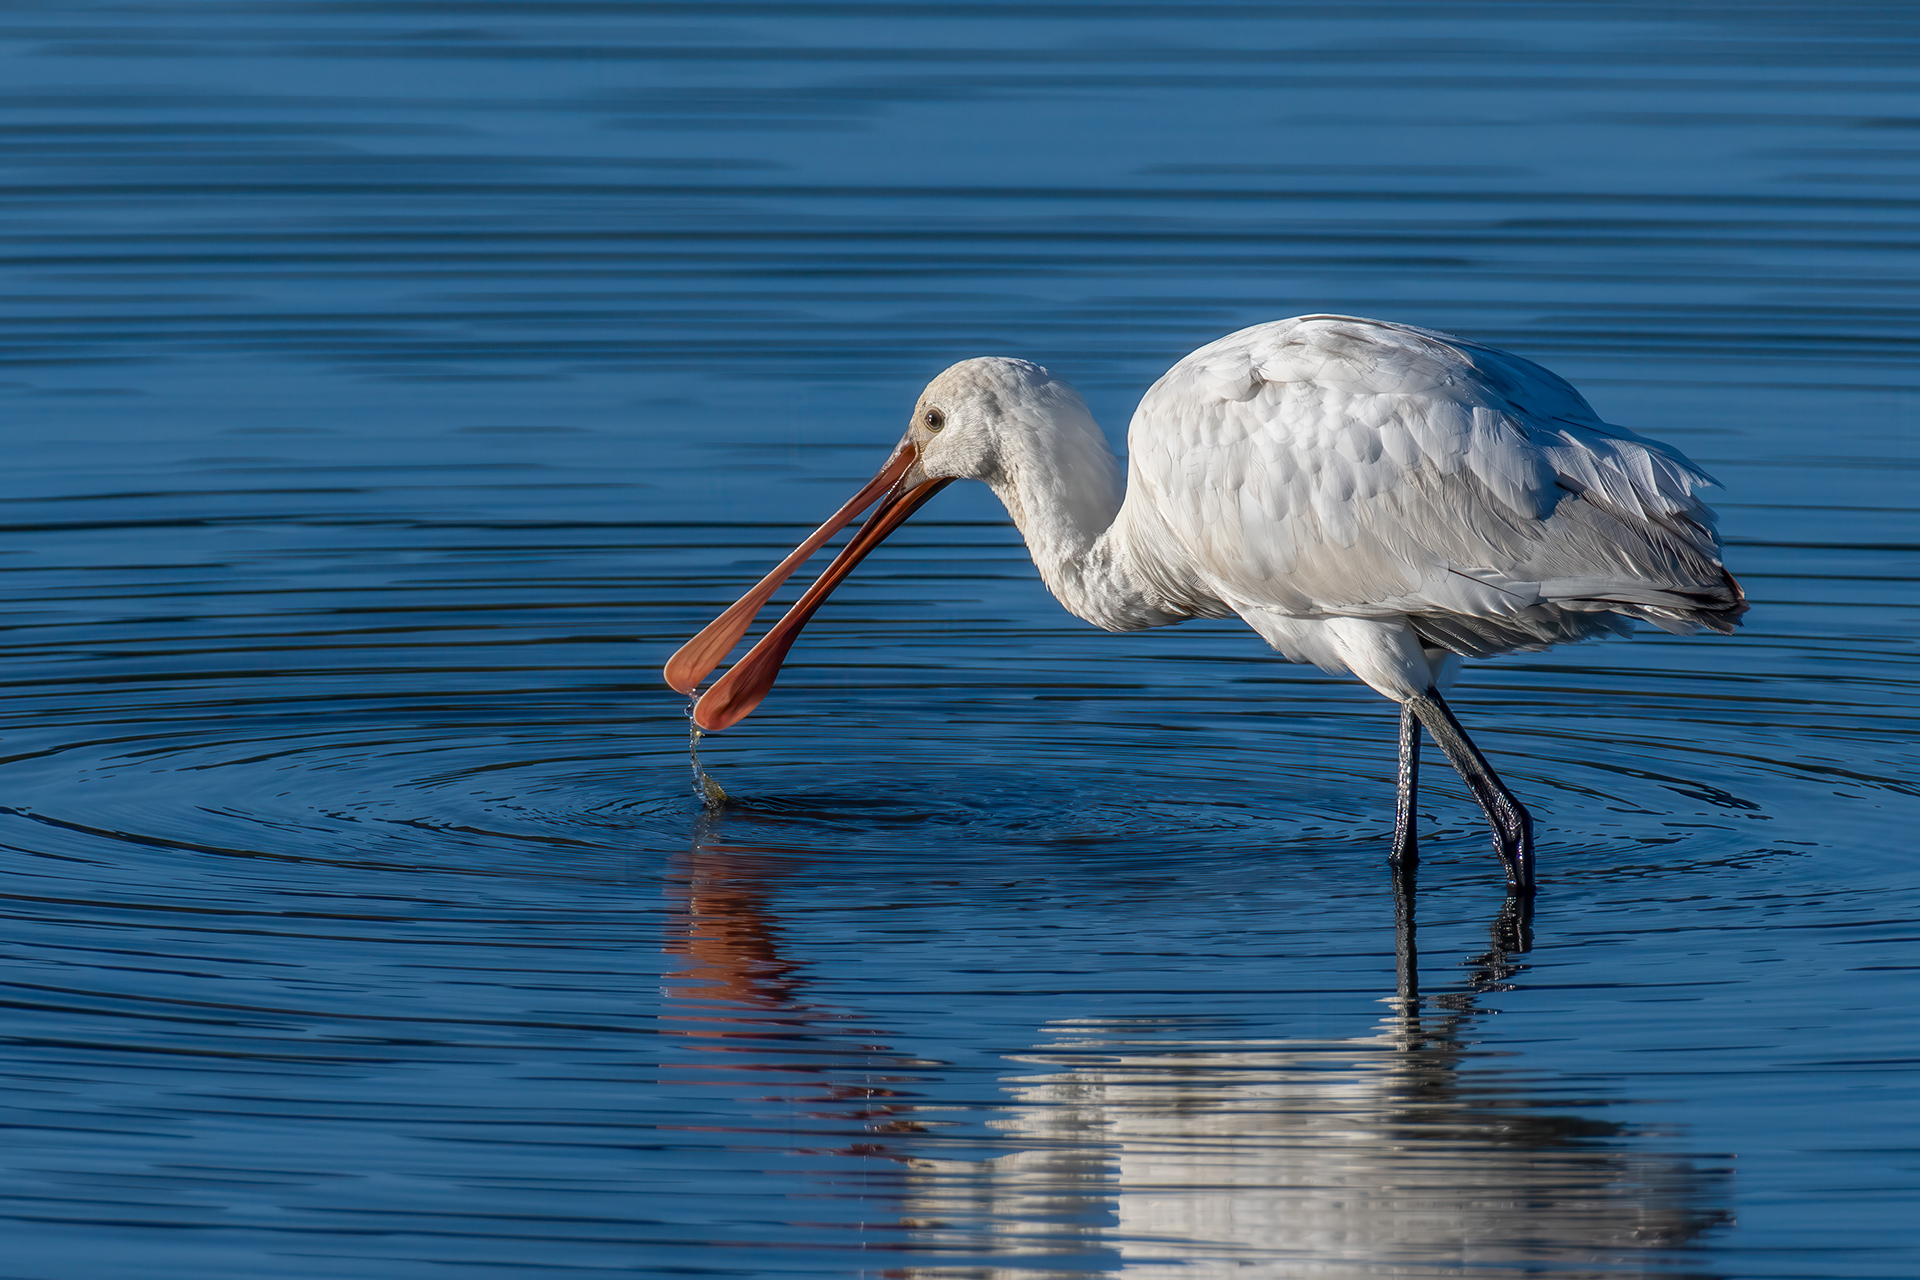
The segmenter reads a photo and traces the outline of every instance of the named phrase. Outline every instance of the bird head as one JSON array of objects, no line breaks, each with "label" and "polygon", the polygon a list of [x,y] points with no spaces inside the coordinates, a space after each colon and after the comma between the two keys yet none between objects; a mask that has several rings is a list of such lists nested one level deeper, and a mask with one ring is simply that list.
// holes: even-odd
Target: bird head
[{"label": "bird head", "polygon": [[987,357],[962,361],[937,376],[917,398],[908,429],[876,476],[763,580],[675,654],[664,668],[669,685],[688,695],[724,658],[774,592],[802,563],[867,507],[880,504],[842,551],[785,616],[695,704],[694,721],[701,729],[722,730],[744,718],[766,695],[798,633],[829,594],[867,554],[937,492],[955,479],[979,479],[991,485],[1024,530],[1027,522],[1017,477],[1039,473],[1064,474],[1098,467],[1093,504],[1116,502],[1118,475],[1104,441],[1076,390],[1038,365],[1018,359]]},{"label": "bird head", "polygon": [[1005,357],[981,357],[956,363],[932,380],[917,400],[903,443],[916,449],[917,461],[908,479],[980,479],[999,489],[1013,472],[1028,464],[1046,465],[1063,445],[1070,451],[1084,442],[1097,441],[1103,457],[1108,450],[1079,393],[1069,384],[1033,362]]}]

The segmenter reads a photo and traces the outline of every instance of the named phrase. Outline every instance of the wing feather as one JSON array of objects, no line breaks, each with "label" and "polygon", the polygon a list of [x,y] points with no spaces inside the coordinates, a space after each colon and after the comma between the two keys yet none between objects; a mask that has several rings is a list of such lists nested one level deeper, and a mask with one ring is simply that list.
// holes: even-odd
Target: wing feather
[{"label": "wing feather", "polygon": [[1129,434],[1134,479],[1128,504],[1144,503],[1210,592],[1239,609],[1265,609],[1296,616],[1408,616],[1429,643],[1475,655],[1550,644],[1623,628],[1635,616],[1672,630],[1732,629],[1745,603],[1721,563],[1712,511],[1694,495],[1715,482],[1676,450],[1601,421],[1575,389],[1545,369],[1505,352],[1431,331],[1350,317],[1312,316],[1257,326],[1205,346],[1172,368],[1143,398]]}]

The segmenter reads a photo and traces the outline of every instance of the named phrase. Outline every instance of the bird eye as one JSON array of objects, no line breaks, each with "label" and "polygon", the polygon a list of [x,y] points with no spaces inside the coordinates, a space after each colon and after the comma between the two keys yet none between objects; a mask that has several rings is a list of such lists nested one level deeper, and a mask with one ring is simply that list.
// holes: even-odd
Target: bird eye
[{"label": "bird eye", "polygon": [[923,416],[923,423],[930,432],[939,432],[945,425],[945,414],[937,408],[929,408]]}]

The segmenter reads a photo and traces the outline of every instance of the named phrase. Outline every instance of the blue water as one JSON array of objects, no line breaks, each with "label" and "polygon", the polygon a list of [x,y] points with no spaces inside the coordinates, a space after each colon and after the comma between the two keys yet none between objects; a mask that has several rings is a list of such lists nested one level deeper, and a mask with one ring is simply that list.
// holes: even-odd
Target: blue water
[{"label": "blue water", "polygon": [[[0,16],[0,533],[0,857],[5,1016],[0,1018],[0,1278],[660,1276],[1909,1277],[1920,1273],[1920,683],[1920,373],[1920,12],[1903,5],[581,3],[209,2],[16,4]],[[1392,708],[1359,685],[1279,663],[1238,623],[1108,637],[1059,611],[988,494],[952,488],[864,566],[813,624],[764,708],[701,752],[733,803],[710,816],[691,789],[686,720],[658,665],[879,465],[925,380],[954,359],[990,352],[1038,359],[1078,383],[1117,444],[1138,392],[1186,350],[1249,322],[1326,310],[1406,320],[1498,343],[1569,376],[1606,417],[1676,444],[1720,477],[1729,562],[1755,605],[1737,638],[1647,637],[1468,665],[1454,705],[1539,821],[1542,884],[1530,940],[1503,918],[1499,870],[1463,787],[1427,769],[1415,1003],[1396,1000]]]}]

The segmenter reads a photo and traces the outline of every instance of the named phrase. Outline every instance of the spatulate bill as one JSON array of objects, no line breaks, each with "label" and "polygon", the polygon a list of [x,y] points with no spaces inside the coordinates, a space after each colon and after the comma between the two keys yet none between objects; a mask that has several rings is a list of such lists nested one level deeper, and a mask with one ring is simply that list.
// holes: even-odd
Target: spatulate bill
[{"label": "spatulate bill", "polygon": [[697,702],[693,720],[702,730],[719,731],[738,723],[754,710],[769,692],[792,645],[805,625],[829,595],[875,547],[951,481],[937,478],[890,497],[882,504],[843,550],[778,623]]},{"label": "spatulate bill", "polygon": [[870,481],[754,587],[686,643],[665,663],[664,676],[668,685],[683,694],[692,694],[700,681],[716,668],[750,627],[755,616],[786,580],[831,538],[895,486],[917,458],[913,444],[904,442]]}]

